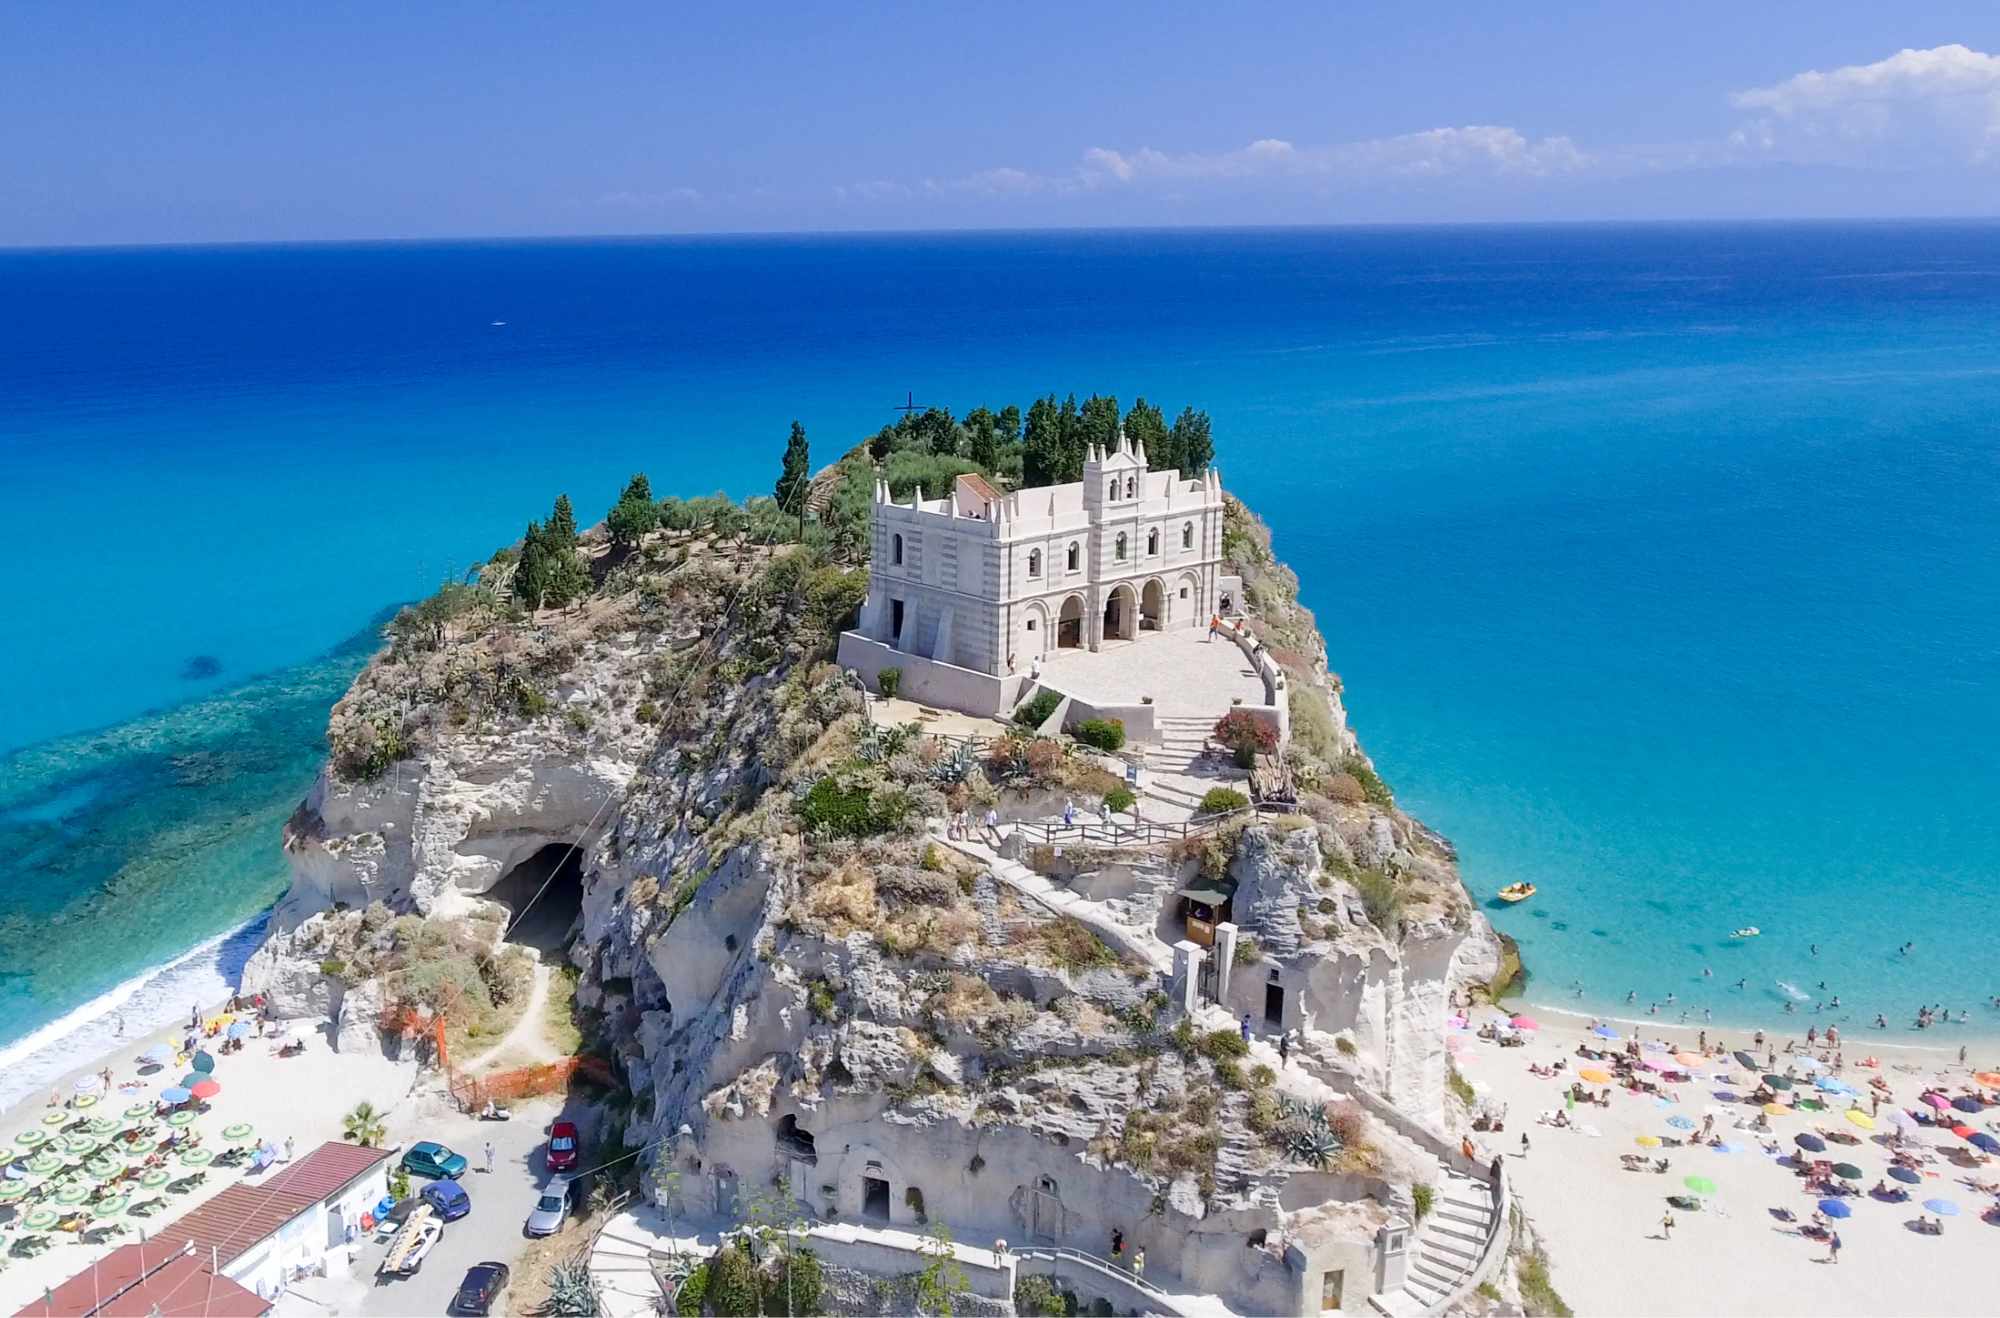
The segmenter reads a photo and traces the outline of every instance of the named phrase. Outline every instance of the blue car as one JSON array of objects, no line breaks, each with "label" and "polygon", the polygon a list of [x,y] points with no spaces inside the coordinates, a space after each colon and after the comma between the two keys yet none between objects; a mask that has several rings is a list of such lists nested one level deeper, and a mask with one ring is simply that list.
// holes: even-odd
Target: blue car
[{"label": "blue car", "polygon": [[467,1159],[436,1142],[426,1141],[415,1144],[405,1155],[402,1161],[403,1167],[413,1174],[438,1179],[455,1180],[468,1169]]},{"label": "blue car", "polygon": [[449,1222],[466,1216],[470,1211],[470,1198],[463,1186],[452,1180],[440,1180],[425,1187],[421,1192],[421,1199],[431,1207],[440,1219]]}]

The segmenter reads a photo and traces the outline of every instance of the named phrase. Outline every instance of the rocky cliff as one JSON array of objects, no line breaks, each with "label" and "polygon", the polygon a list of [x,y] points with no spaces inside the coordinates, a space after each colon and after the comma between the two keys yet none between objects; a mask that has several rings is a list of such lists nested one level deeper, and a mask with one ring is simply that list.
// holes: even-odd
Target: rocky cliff
[{"label": "rocky cliff", "polygon": [[[1180,1284],[1262,1312],[1301,1308],[1306,1263],[1374,1271],[1378,1228],[1409,1213],[1410,1187],[1436,1174],[1426,1157],[1342,1097],[1363,1086],[1436,1125],[1443,1110],[1442,1022],[1450,986],[1490,976],[1496,952],[1441,839],[1401,813],[1355,742],[1318,633],[1255,519],[1232,504],[1229,552],[1257,633],[1290,678],[1298,812],[1234,823],[1156,854],[1070,859],[1066,884],[1104,899],[1060,912],[1037,876],[1021,877],[934,833],[952,809],[993,804],[1009,817],[1033,813],[1050,789],[1106,776],[1083,750],[1044,739],[1000,741],[977,752],[871,722],[859,684],[824,661],[866,575],[805,545],[754,550],[703,534],[658,535],[627,551],[589,545],[598,588],[566,613],[519,614],[491,595],[454,603],[442,627],[403,628],[334,712],[332,759],[286,833],[294,882],[245,978],[289,1015],[339,1017],[345,1042],[413,983],[395,974],[415,936],[406,917],[467,922],[473,939],[497,939],[531,897],[504,889],[510,873],[552,845],[577,849],[581,868],[549,878],[576,913],[564,941],[600,1035],[634,1101],[627,1140],[646,1149],[650,1189],[700,1216],[776,1196],[822,1218],[868,1219],[1101,1249],[1114,1226]],[[1243,943],[1230,996],[1206,1016],[1178,1012],[1160,959],[1173,888],[1200,872],[1234,879]],[[1263,1007],[1276,984],[1305,1065],[1274,1079],[1267,1048],[1245,1049],[1230,1021]]]}]

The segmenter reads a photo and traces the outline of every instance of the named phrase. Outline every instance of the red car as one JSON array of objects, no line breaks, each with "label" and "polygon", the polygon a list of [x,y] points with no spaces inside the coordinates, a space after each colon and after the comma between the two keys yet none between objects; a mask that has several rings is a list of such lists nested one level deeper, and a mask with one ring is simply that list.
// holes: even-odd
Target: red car
[{"label": "red car", "polygon": [[552,1173],[567,1171],[575,1167],[578,1159],[578,1130],[574,1122],[560,1121],[552,1125],[546,1153],[547,1170]]}]

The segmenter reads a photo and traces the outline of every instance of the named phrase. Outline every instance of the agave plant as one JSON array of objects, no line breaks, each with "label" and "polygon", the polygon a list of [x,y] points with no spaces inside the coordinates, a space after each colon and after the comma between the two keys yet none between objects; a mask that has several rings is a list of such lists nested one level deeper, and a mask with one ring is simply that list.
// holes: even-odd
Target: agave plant
[{"label": "agave plant", "polygon": [[1286,1149],[1289,1156],[1319,1170],[1326,1170],[1341,1151],[1341,1142],[1330,1130],[1312,1126],[1287,1132]]},{"label": "agave plant", "polygon": [[535,1312],[542,1318],[596,1318],[600,1311],[598,1297],[592,1282],[587,1261],[579,1256],[550,1267],[548,1274],[549,1297]]}]

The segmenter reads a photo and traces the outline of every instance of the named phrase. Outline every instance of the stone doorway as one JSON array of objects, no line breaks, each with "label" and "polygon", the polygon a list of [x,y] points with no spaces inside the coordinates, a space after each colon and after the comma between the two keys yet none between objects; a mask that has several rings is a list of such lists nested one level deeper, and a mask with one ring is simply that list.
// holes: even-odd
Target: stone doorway
[{"label": "stone doorway", "polygon": [[1057,648],[1081,648],[1083,644],[1082,627],[1082,602],[1079,596],[1071,596],[1063,602],[1058,619]]},{"label": "stone doorway", "polygon": [[1135,640],[1138,628],[1137,600],[1132,588],[1126,584],[1121,584],[1112,590],[1105,604],[1103,635],[1104,640]]},{"label": "stone doorway", "polygon": [[1162,630],[1165,625],[1167,608],[1164,589],[1158,580],[1149,580],[1142,589],[1140,604],[1140,626],[1142,630]]},{"label": "stone doorway", "polygon": [[864,1175],[862,1215],[866,1218],[887,1223],[891,1219],[890,1204],[890,1188],[888,1180],[872,1175]]}]

